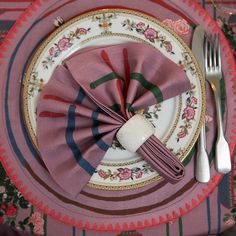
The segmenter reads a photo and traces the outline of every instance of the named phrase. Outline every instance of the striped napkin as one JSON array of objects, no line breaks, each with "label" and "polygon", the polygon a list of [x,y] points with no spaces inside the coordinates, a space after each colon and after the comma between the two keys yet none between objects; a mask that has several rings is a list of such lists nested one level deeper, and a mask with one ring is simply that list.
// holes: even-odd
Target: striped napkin
[{"label": "striped napkin", "polygon": [[[130,43],[98,48],[92,48],[78,53],[69,58],[62,66],[58,66],[49,82],[44,89],[37,106],[37,132],[39,148],[42,158],[52,176],[61,187],[73,196],[77,196],[89,180],[106,152],[112,144],[118,130],[135,112],[180,94],[190,89],[190,83],[184,71],[174,63],[164,56],[160,52],[149,45],[137,43]],[[153,166],[164,178],[173,183],[183,178],[184,174],[184,167],[180,162],[153,134],[136,152]]]}]

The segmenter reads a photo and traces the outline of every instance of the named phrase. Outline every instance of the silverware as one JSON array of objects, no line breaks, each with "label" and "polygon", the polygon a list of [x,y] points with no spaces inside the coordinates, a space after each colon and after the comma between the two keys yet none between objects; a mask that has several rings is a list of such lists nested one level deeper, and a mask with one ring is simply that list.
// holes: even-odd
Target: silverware
[{"label": "silverware", "polygon": [[217,130],[216,153],[216,170],[220,173],[227,173],[231,171],[231,163],[230,152],[228,144],[224,137],[223,124],[221,114],[220,86],[220,80],[222,77],[221,58],[221,54],[220,39],[219,35],[214,35],[214,37],[211,36],[209,41],[206,37],[204,53],[205,55],[205,68],[206,78],[208,82],[209,82],[214,93],[215,102],[217,115]]},{"label": "silverware", "polygon": [[[195,176],[198,182],[207,183],[210,179],[210,168],[208,156],[206,149],[206,138],[205,127],[205,123],[203,123],[198,141],[198,148],[196,162],[195,172]],[[204,51],[203,53],[204,47],[204,30],[200,25],[198,26],[197,26],[194,32],[192,42],[192,51],[196,58],[201,69],[203,73],[203,75],[205,74],[204,61]]]}]

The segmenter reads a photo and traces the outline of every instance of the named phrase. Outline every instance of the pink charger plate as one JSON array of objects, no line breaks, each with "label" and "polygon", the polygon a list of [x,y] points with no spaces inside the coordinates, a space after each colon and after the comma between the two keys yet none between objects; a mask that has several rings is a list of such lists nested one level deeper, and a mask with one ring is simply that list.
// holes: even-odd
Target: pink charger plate
[{"label": "pink charger plate", "polygon": [[[0,107],[1,111],[0,130],[1,139],[0,148],[1,161],[8,175],[22,194],[37,208],[60,222],[89,230],[106,231],[114,231],[131,230],[153,226],[171,221],[188,212],[199,205],[213,191],[223,176],[216,173],[213,165],[211,171],[212,177],[210,182],[206,185],[197,183],[193,178],[194,163],[192,159],[187,167],[186,182],[175,185],[172,192],[168,195],[168,190],[171,186],[163,182],[151,184],[145,187],[134,190],[115,192],[96,190],[86,187],[76,199],[70,198],[52,179],[41,163],[39,155],[30,145],[31,140],[27,136],[21,114],[21,84],[24,78],[22,74],[26,68],[33,51],[53,29],[53,21],[58,15],[66,20],[85,12],[92,10],[104,8],[126,8],[141,11],[162,20],[168,17],[168,13],[172,12],[172,19],[184,18],[204,27],[208,33],[219,32],[221,39],[224,75],[227,94],[226,114],[225,118],[226,136],[231,148],[231,154],[234,150],[236,137],[235,132],[235,119],[234,112],[235,100],[236,70],[233,56],[227,41],[215,22],[211,18],[198,4],[191,0],[185,1],[174,1],[170,4],[163,1],[145,1],[135,0],[131,2],[112,0],[94,1],[90,0],[80,1],[44,1],[39,0],[33,3],[18,20],[6,37],[0,49],[0,63],[1,67],[0,82],[1,96]],[[208,149],[211,150],[215,134],[214,126],[210,126],[211,133],[209,137]],[[213,104],[209,102],[208,111],[214,116]],[[191,38],[185,37],[186,43],[190,43]]]}]

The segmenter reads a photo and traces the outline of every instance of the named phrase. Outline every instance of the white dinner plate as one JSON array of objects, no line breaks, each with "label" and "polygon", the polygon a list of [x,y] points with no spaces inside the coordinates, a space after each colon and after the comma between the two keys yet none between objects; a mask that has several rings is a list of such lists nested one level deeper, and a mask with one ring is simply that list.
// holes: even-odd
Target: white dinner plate
[{"label": "white dinner plate", "polygon": [[[27,70],[24,86],[23,99],[24,118],[27,129],[32,140],[37,149],[36,118],[36,109],[37,101],[44,86],[49,81],[56,66],[61,64],[64,60],[76,51],[89,46],[107,45],[123,43],[134,41],[150,44],[171,60],[180,66],[183,67],[192,85],[191,91],[150,107],[145,110],[140,111],[153,123],[156,129],[155,135],[182,161],[184,160],[191,150],[198,136],[205,112],[205,98],[204,81],[196,61],[191,51],[179,36],[161,22],[145,14],[135,11],[120,9],[110,9],[91,12],[75,18],[69,21],[60,27],[47,38],[36,52]],[[114,140],[112,147],[108,150],[101,163],[91,178],[88,184],[91,187],[110,190],[119,190],[135,188],[157,181],[161,178],[156,171],[151,168],[147,163],[138,156],[125,150]]]}]

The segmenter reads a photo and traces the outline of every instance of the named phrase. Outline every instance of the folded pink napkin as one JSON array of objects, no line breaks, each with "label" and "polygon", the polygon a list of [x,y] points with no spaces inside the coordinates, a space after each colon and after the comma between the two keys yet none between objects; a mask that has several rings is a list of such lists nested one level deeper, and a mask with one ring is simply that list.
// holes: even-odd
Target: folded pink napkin
[{"label": "folded pink napkin", "polygon": [[[37,106],[37,133],[39,149],[43,160],[53,178],[67,192],[74,196],[78,195],[81,190],[88,181],[108,149],[112,144],[117,132],[127,120],[133,116],[135,112],[182,93],[190,89],[190,83],[184,71],[174,63],[160,53],[157,49],[142,43],[131,43],[97,48],[92,48],[76,53],[67,60],[63,66],[58,66],[49,82],[43,90]],[[173,155],[153,134],[137,151],[139,155],[146,159],[160,174],[170,182],[176,182],[184,176],[184,167]]]}]

